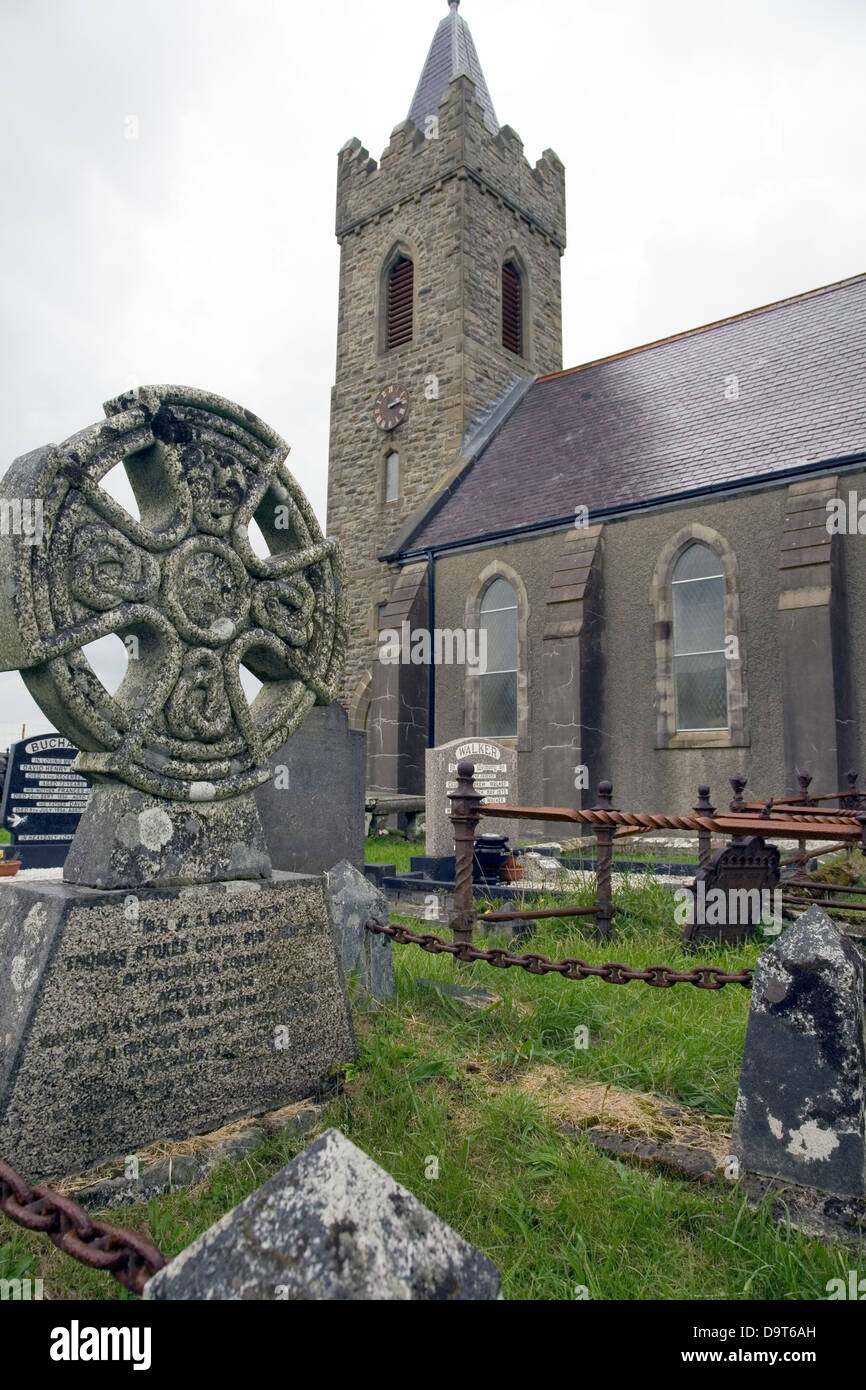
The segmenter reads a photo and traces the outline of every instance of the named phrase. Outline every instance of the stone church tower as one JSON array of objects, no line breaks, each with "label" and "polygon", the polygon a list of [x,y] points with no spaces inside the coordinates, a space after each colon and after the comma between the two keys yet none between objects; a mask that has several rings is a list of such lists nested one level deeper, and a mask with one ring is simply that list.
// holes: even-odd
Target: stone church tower
[{"label": "stone church tower", "polygon": [[332,395],[327,531],[342,543],[349,580],[349,651],[342,698],[356,727],[364,725],[369,707],[379,616],[395,585],[395,573],[377,557],[442,478],[455,468],[467,437],[511,384],[562,368],[560,260],[565,246],[565,186],[563,166],[551,149],[532,167],[514,130],[498,122],[469,28],[459,13],[459,0],[452,0],[435,36],[407,118],[396,127],[378,164],[356,138],[339,151],[336,232],[341,251],[336,379]]}]

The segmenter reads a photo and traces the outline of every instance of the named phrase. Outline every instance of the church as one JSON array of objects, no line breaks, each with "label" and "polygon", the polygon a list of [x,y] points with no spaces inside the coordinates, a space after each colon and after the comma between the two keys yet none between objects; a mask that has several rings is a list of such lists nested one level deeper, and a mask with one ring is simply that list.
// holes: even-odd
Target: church
[{"label": "church", "polygon": [[866,274],[564,370],[560,261],[566,249],[565,168],[550,148],[531,166],[515,129],[500,125],[468,25],[453,0],[435,33],[410,109],[378,161],[354,138],[339,153],[336,231],[341,250],[337,358],[331,417],[328,530],[344,547],[349,599],[349,654],[342,698],[353,726],[368,732],[368,785],[380,791],[423,793],[425,748],[461,737],[488,736],[517,749],[519,798],[522,804],[592,806],[599,780],[612,780],[615,806],[678,813],[695,805],[698,784],[709,783],[715,805],[727,805],[730,777],[745,774],[753,798],[796,791],[798,771],[812,773],[812,792],[835,792],[850,768],[866,774],[866,723],[861,717],[857,671],[866,665]]}]

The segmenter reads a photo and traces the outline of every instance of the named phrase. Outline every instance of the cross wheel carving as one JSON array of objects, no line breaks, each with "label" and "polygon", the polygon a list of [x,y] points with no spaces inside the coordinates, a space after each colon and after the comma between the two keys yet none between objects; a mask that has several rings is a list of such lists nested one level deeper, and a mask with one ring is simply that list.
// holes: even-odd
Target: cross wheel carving
[{"label": "cross wheel carving", "polygon": [[[6,669],[18,665],[29,690],[55,726],[82,750],[74,766],[94,778],[116,778],[149,795],[191,801],[220,800],[252,790],[270,777],[268,757],[296,730],[312,705],[333,702],[346,644],[342,571],[335,543],[324,539],[310,507],[285,464],[288,447],[268,426],[240,406],[193,388],[147,386],[106,404],[107,420],[60,444],[16,460],[3,480],[2,496],[42,500],[43,537],[3,537],[6,585],[0,622],[0,650]],[[124,639],[130,657],[125,678],[114,696],[104,688],[81,649],[109,633]],[[127,475],[141,515],[137,520],[100,485],[119,462]],[[263,683],[251,706],[240,683],[241,664]],[[249,525],[255,519],[271,553],[261,558],[250,544]]]}]

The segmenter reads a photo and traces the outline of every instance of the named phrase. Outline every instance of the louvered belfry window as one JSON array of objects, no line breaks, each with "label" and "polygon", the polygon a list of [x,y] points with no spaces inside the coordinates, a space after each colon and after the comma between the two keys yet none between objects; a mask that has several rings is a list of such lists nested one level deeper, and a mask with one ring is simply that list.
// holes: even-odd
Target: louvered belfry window
[{"label": "louvered belfry window", "polygon": [[387,322],[386,343],[388,350],[412,341],[413,331],[414,268],[412,260],[401,256],[391,268],[388,279],[387,296]]},{"label": "louvered belfry window", "polygon": [[502,269],[502,343],[505,348],[518,355],[522,355],[523,348],[522,289],[520,272],[512,262],[505,262]]}]

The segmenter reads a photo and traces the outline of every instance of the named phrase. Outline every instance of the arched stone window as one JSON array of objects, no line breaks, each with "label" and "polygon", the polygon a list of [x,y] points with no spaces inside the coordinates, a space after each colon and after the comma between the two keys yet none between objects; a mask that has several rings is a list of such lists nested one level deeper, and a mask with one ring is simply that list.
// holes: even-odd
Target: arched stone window
[{"label": "arched stone window", "polygon": [[383,499],[386,504],[397,501],[400,495],[400,456],[397,450],[391,449],[386,454],[384,460],[383,491]]},{"label": "arched stone window", "polygon": [[673,653],[676,729],[680,731],[695,731],[724,728],[728,726],[724,578],[720,560],[710,547],[695,540],[680,555],[672,572]]},{"label": "arched stone window", "polygon": [[517,594],[511,584],[503,578],[496,578],[490,584],[482,597],[479,627],[479,650],[485,657],[480,677],[479,735],[489,737],[517,737],[518,616]]},{"label": "arched stone window", "polygon": [[[467,734],[514,741],[519,750],[530,748],[529,725],[528,599],[523,581],[514,569],[497,560],[486,567],[471,586],[467,597],[466,618],[467,633],[478,633],[476,652],[482,660],[473,665],[467,659],[465,725]],[[472,650],[467,639],[467,651]]]},{"label": "arched stone window", "polygon": [[718,532],[694,523],[672,537],[659,558],[653,582],[651,598],[655,611],[657,746],[662,747],[742,746],[748,743],[744,665],[741,643],[736,558],[730,546]]}]

